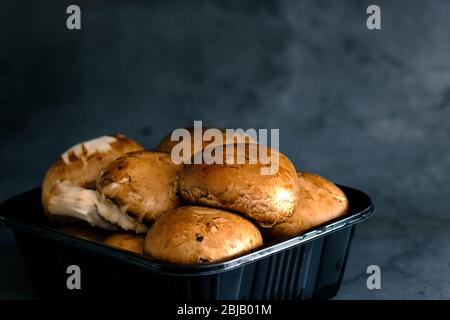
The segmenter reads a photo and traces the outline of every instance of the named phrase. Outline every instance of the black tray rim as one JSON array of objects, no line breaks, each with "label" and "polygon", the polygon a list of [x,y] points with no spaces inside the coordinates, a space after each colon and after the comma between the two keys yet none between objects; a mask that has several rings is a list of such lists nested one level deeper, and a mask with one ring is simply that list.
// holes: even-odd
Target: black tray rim
[{"label": "black tray rim", "polygon": [[[20,197],[32,192],[36,192],[37,188],[31,190],[13,197],[0,204],[0,224],[10,228],[28,232],[57,241],[61,241],[74,247],[80,248],[131,264],[144,269],[150,270],[157,273],[174,276],[194,276],[211,275],[226,272],[246,265],[276,254],[293,248],[324,236],[352,226],[367,219],[374,214],[375,208],[373,201],[366,193],[357,189],[341,185],[337,185],[343,190],[346,195],[355,194],[364,199],[367,204],[365,208],[357,212],[351,212],[343,216],[308,230],[301,234],[273,242],[268,245],[229,259],[210,263],[200,264],[177,264],[158,261],[149,257],[133,253],[106,245],[102,243],[89,240],[70,235],[49,226],[40,226],[34,225],[9,217],[3,215],[3,209],[6,203],[15,198]],[[351,205],[352,197],[349,197],[349,201]]]}]

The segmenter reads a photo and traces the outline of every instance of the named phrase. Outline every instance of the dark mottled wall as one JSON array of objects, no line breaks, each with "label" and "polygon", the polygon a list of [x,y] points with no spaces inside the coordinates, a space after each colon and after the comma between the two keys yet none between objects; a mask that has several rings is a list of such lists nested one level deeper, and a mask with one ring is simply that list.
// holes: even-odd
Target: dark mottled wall
[{"label": "dark mottled wall", "polygon": [[[449,297],[450,218],[448,209],[450,165],[450,3],[443,1],[274,1],[150,1],[0,1],[0,177],[0,200],[39,185],[47,167],[62,151],[78,141],[118,130],[152,147],[168,130],[202,120],[208,125],[230,127],[281,128],[281,149],[294,161],[298,169],[314,171],[341,183],[361,188],[372,196],[377,206],[377,215],[358,229],[340,297]],[[383,290],[376,292],[365,289],[365,268],[370,264],[379,264],[383,272]],[[72,3],[80,4],[82,11],[82,31],[68,31],[65,27],[65,8]],[[370,31],[365,28],[366,7],[373,2],[382,7],[382,31]],[[2,242],[12,242],[10,235],[3,231]]]}]

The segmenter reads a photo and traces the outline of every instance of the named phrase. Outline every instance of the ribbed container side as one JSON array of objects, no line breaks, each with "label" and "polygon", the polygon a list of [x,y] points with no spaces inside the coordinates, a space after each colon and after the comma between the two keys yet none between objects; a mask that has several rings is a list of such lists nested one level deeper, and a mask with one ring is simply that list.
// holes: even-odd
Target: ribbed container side
[{"label": "ribbed container side", "polygon": [[[66,235],[48,228],[40,203],[40,190],[36,189],[8,200],[0,206],[0,222],[13,228],[19,248],[37,295],[43,298],[128,298],[194,300],[280,300],[327,299],[335,296],[341,284],[353,236],[355,224],[367,218],[374,210],[370,197],[355,189],[343,187],[351,205],[349,215],[303,235],[268,245],[236,259],[212,264],[189,266],[172,265],[113,249],[106,246]],[[80,267],[82,277],[81,290],[68,290],[67,285],[68,274],[66,268],[72,264]]]}]

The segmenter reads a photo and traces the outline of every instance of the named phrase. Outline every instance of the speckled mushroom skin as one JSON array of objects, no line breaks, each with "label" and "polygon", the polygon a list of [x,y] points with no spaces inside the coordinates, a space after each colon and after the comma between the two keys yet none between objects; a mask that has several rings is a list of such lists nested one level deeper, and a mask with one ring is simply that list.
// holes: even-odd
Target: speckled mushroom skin
[{"label": "speckled mushroom skin", "polygon": [[99,176],[97,180],[97,191],[102,199],[110,202],[115,205],[125,214],[139,222],[150,225],[165,212],[181,205],[182,201],[177,192],[177,186],[178,176],[181,166],[173,163],[169,155],[165,153],[154,151],[138,151],[123,155],[112,162]]},{"label": "speckled mushroom skin", "polygon": [[346,213],[348,208],[348,201],[342,190],[330,181],[318,175],[311,173],[302,172],[298,174],[300,189],[298,196],[298,205],[293,215],[283,222],[276,225],[272,228],[262,230],[264,237],[271,240],[295,235],[313,227],[321,224],[338,217]]},{"label": "speckled mushroom skin", "polygon": [[184,264],[192,264],[216,261],[231,257],[259,247],[263,244],[262,237],[257,227],[250,221],[236,214],[227,211],[211,208],[195,206],[183,206],[169,212],[155,222],[146,235],[144,253],[156,259],[168,262]]},{"label": "speckled mushroom skin", "polygon": [[[298,181],[294,166],[286,156],[279,152],[279,167],[277,172],[271,175],[262,175],[261,170],[265,165],[258,160],[256,164],[232,164],[197,164],[185,165],[180,174],[179,183],[179,192],[184,199],[191,203],[237,211],[254,220],[264,227],[269,227],[288,218],[294,211],[297,203]],[[248,153],[248,144],[246,144],[246,156]],[[269,154],[276,151],[269,148]],[[237,158],[237,152],[234,152],[235,162]],[[225,160],[227,152],[223,152]],[[236,149],[240,144],[235,144]]]}]

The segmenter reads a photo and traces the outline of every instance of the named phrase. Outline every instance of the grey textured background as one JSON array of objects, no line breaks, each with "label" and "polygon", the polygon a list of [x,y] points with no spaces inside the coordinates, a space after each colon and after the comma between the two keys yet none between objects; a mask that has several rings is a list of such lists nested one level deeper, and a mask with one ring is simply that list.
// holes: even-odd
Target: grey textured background
[{"label": "grey textured background", "polygon": [[[382,31],[370,31],[365,28],[366,8],[372,1],[229,1],[38,1],[2,1],[0,5],[0,155],[0,200],[39,185],[48,166],[61,152],[79,141],[119,130],[152,148],[167,131],[202,119],[208,125],[236,128],[281,128],[281,148],[294,162],[298,169],[316,172],[341,183],[363,189],[372,196],[377,206],[376,215],[357,229],[343,285],[337,298],[450,298],[450,220],[448,207],[450,162],[450,3],[443,1],[374,1],[382,10]],[[29,283],[9,232],[3,229],[0,234],[0,298],[32,297]],[[82,11],[82,31],[70,31],[65,28],[65,9],[70,2],[80,4]],[[376,263],[382,268],[382,290],[369,291],[366,287],[366,267]]]}]

